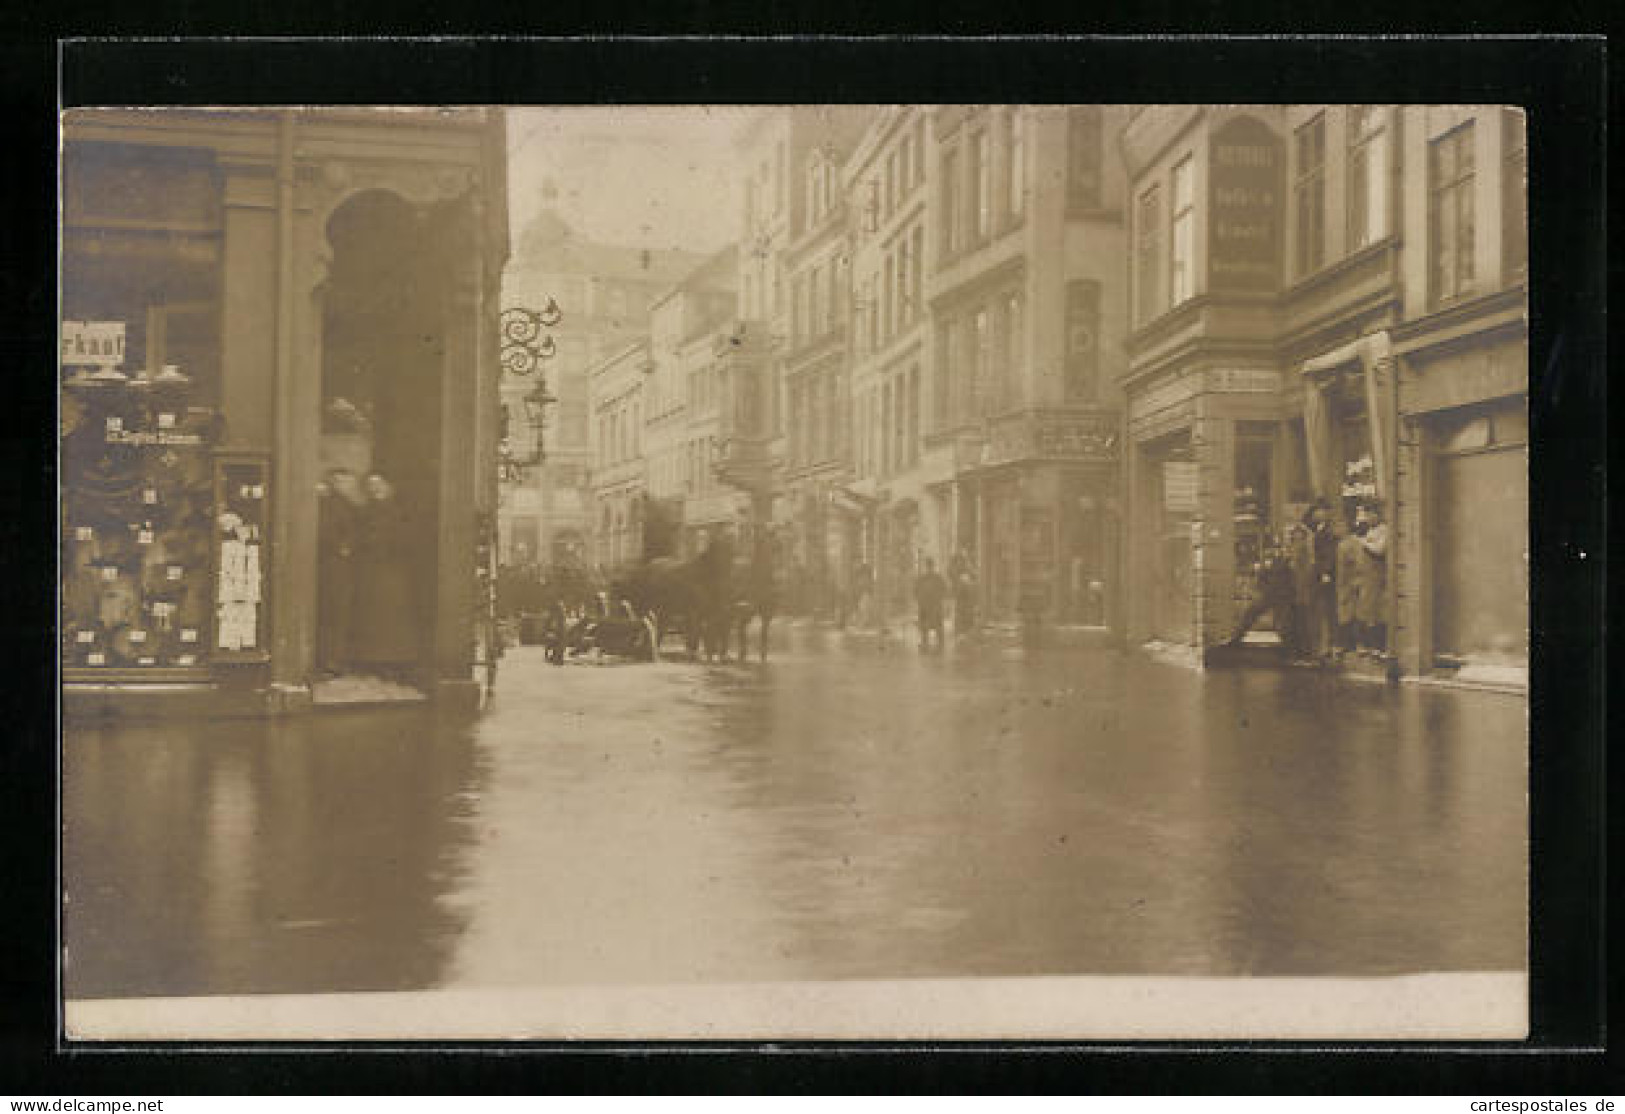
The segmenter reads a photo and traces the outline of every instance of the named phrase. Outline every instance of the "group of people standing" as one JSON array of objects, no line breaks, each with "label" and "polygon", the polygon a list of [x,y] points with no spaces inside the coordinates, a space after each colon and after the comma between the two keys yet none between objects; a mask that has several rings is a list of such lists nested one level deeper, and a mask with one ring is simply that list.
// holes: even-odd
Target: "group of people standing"
[{"label": "group of people standing", "polygon": [[934,559],[924,557],[913,584],[921,651],[929,650],[933,644],[937,650],[943,649],[945,621],[944,605],[949,598],[953,600],[955,633],[961,636],[971,634],[977,629],[975,568],[965,550],[960,549],[949,562],[947,578],[937,571]]},{"label": "group of people standing", "polygon": [[1282,537],[1269,538],[1258,569],[1258,594],[1241,618],[1229,644],[1238,644],[1264,614],[1270,613],[1288,651],[1297,659],[1331,661],[1352,653],[1380,658],[1387,650],[1386,616],[1388,533],[1381,504],[1371,502],[1357,506],[1352,523],[1327,500],[1320,497]]},{"label": "group of people standing", "polygon": [[420,656],[421,625],[417,620],[410,565],[414,539],[392,483],[377,471],[361,479],[349,469],[334,468],[319,482],[317,667],[324,677],[360,672],[394,681],[407,681]]}]

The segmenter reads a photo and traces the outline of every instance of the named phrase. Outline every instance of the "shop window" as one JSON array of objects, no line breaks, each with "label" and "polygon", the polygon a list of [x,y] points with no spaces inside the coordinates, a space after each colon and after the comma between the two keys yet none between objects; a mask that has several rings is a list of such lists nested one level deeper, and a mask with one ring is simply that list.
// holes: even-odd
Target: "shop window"
[{"label": "shop window", "polygon": [[71,143],[63,155],[61,470],[63,539],[61,596],[64,667],[91,671],[184,669],[204,665],[213,647],[217,486],[212,450],[218,438],[221,255],[219,179],[207,152]]},{"label": "shop window", "polygon": [[1195,241],[1195,223],[1193,169],[1192,159],[1188,157],[1174,167],[1172,177],[1171,266],[1170,270],[1171,304],[1177,306],[1194,295]]},{"label": "shop window", "polygon": [[1348,112],[1348,184],[1349,248],[1355,251],[1374,243],[1387,235],[1388,188],[1387,184],[1388,148],[1384,109],[1372,106],[1354,106]]},{"label": "shop window", "polygon": [[1294,199],[1296,247],[1296,274],[1300,277],[1307,276],[1320,268],[1324,261],[1325,240],[1325,119],[1321,114],[1295,131],[1295,162]]},{"label": "shop window", "polygon": [[1474,129],[1470,121],[1433,141],[1429,151],[1429,249],[1432,299],[1436,303],[1460,297],[1470,291],[1474,274]]}]

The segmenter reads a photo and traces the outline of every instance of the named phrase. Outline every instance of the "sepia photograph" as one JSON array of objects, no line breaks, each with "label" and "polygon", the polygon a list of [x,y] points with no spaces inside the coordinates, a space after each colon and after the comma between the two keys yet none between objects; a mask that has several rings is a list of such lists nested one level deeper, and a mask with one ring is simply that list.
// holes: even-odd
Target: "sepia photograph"
[{"label": "sepia photograph", "polygon": [[1530,1034],[1530,395],[1526,113],[1500,103],[74,107],[60,117],[59,613],[62,1027],[68,1041],[1521,1040]]}]

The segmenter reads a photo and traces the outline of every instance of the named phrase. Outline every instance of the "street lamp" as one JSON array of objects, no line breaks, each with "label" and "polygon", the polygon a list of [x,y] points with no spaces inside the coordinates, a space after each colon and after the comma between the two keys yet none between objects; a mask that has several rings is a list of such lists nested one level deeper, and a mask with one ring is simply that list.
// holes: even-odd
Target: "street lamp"
[{"label": "street lamp", "polygon": [[503,310],[500,317],[500,362],[504,373],[521,378],[537,375],[536,385],[521,398],[530,435],[529,452],[522,456],[514,453],[508,425],[509,413],[505,406],[502,412],[502,427],[498,450],[502,479],[508,483],[522,482],[530,469],[544,459],[543,433],[546,407],[558,400],[548,392],[545,376],[538,374],[543,361],[553,358],[557,351],[556,343],[548,330],[561,323],[563,315],[555,299],[550,297],[541,311],[517,306]]}]

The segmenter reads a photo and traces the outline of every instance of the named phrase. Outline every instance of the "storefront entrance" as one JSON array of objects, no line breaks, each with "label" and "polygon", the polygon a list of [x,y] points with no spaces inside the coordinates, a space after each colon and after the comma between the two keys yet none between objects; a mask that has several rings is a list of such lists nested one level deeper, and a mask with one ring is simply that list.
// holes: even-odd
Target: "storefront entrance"
[{"label": "storefront entrance", "polygon": [[1435,510],[1433,604],[1435,664],[1451,667],[1474,663],[1523,667],[1528,654],[1527,471],[1527,418],[1521,401],[1493,408],[1473,406],[1435,424],[1432,506]]},{"label": "storefront entrance", "polygon": [[1198,470],[1187,439],[1166,448],[1155,460],[1153,477],[1155,492],[1153,512],[1156,516],[1156,543],[1150,616],[1152,638],[1172,643],[1189,643],[1193,638],[1192,527],[1197,512]]},{"label": "storefront entrance", "polygon": [[326,672],[373,674],[416,684],[426,681],[433,640],[438,560],[442,388],[447,273],[426,218],[394,194],[372,190],[348,200],[329,219],[327,233],[333,261],[322,299],[322,466],[330,480],[348,476],[360,481],[356,491],[335,491],[325,497],[353,503],[326,515],[318,544],[318,660]]}]

